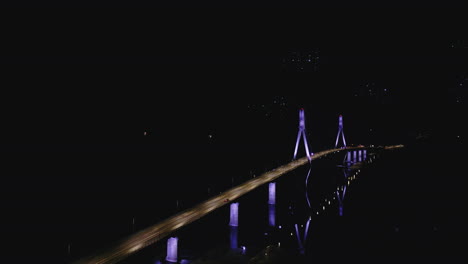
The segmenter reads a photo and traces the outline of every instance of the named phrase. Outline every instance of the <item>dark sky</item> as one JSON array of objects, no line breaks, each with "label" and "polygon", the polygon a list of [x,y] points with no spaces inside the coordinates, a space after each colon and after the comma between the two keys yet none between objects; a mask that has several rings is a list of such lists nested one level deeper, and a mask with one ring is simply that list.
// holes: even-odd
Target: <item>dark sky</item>
[{"label": "dark sky", "polygon": [[[129,123],[144,127],[148,119],[157,114],[181,130],[184,126],[182,122],[174,121],[184,115],[195,114],[204,124],[213,119],[221,120],[228,113],[232,116],[247,105],[280,94],[287,95],[298,103],[292,107],[308,104],[324,109],[336,103],[335,112],[356,104],[348,99],[355,91],[368,82],[375,82],[392,90],[396,102],[414,111],[413,103],[422,106],[429,111],[435,103],[446,102],[448,86],[455,85],[464,74],[466,53],[460,12],[447,3],[439,7],[428,4],[417,8],[411,5],[401,8],[396,4],[388,8],[357,3],[353,6],[339,3],[332,9],[328,4],[279,6],[275,3],[247,6],[240,2],[236,8],[230,9],[216,5],[201,5],[191,9],[191,4],[183,3],[179,5],[165,3],[154,8],[76,9],[38,8],[12,9],[1,18],[6,30],[2,33],[3,47],[0,55],[5,88],[3,97],[4,121],[13,132],[3,132],[21,141],[26,134],[32,141],[58,137],[53,131],[80,134],[91,123],[103,129]],[[307,74],[282,72],[281,61],[290,51],[318,49],[321,58],[318,72]],[[31,129],[42,128],[31,135]],[[118,1],[113,7],[122,5]]]}]

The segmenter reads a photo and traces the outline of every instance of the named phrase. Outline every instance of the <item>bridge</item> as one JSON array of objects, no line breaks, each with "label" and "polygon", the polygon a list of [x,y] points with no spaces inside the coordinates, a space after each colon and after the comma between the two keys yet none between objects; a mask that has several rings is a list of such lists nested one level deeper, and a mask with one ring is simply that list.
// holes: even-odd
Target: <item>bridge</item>
[{"label": "bridge", "polygon": [[[343,168],[346,179],[348,175],[346,171],[350,169],[350,166],[366,159],[366,150],[387,150],[400,148],[404,145],[381,146],[377,147],[371,146],[360,146],[352,147],[346,145],[343,129],[343,120],[341,114],[339,117],[338,133],[334,148],[310,154],[305,131],[305,121],[304,110],[300,108],[299,115],[299,130],[294,151],[293,160],[285,165],[275,168],[209,199],[191,208],[185,210],[136,233],[119,242],[114,246],[94,255],[78,260],[72,264],[107,264],[116,263],[122,260],[144,248],[169,236],[178,229],[191,223],[217,209],[228,204],[231,206],[230,222],[230,226],[235,228],[231,233],[231,248],[237,248],[237,237],[236,233],[237,221],[238,203],[231,203],[240,197],[269,182],[269,205],[275,205],[275,188],[274,181],[280,177],[303,166],[328,155],[340,152],[346,152]],[[166,260],[170,262],[177,262],[177,238],[168,238],[168,254]],[[346,190],[346,185],[337,189],[336,194],[339,204],[339,213],[341,216],[343,211],[342,204]],[[296,233],[300,249],[303,250],[303,245],[307,236],[307,227],[305,231],[304,238],[302,240],[296,223]],[[296,157],[301,138],[305,148],[306,156],[298,159]],[[343,142],[343,147],[337,147],[340,136],[340,134]],[[269,224],[274,226],[274,217],[270,216]],[[310,169],[306,179],[306,185],[310,174]],[[308,227],[310,219],[306,222]]]}]

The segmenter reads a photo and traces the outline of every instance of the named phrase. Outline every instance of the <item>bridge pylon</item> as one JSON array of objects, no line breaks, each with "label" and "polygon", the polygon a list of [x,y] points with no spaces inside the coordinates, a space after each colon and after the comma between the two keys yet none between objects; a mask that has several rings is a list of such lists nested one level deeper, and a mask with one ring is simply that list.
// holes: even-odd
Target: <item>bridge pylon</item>
[{"label": "bridge pylon", "polygon": [[296,142],[293,159],[296,159],[298,149],[301,137],[303,138],[304,144],[305,149],[308,160],[311,161],[311,153],[309,152],[309,148],[306,135],[305,126],[305,121],[304,110],[302,107],[299,111],[299,129]]},{"label": "bridge pylon", "polygon": [[346,143],[343,128],[343,119],[342,115],[339,115],[339,116],[338,133],[336,138],[335,147],[335,149],[338,145],[338,142],[341,134],[342,139],[343,143],[343,146],[346,147]]}]

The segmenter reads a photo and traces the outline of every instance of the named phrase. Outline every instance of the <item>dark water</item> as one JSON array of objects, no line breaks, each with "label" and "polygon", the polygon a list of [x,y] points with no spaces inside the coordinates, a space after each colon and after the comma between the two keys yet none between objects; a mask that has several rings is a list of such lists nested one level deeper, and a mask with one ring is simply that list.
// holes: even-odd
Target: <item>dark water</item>
[{"label": "dark water", "polygon": [[311,235],[312,239],[308,249],[308,258],[336,263],[344,261],[358,261],[367,263],[380,262],[448,261],[452,262],[464,259],[461,240],[467,235],[466,220],[463,211],[463,181],[461,175],[463,148],[444,145],[421,146],[408,146],[405,150],[383,153],[376,163],[363,170],[355,184],[352,184],[347,193],[345,201],[345,212],[343,217],[327,216],[317,220]]}]

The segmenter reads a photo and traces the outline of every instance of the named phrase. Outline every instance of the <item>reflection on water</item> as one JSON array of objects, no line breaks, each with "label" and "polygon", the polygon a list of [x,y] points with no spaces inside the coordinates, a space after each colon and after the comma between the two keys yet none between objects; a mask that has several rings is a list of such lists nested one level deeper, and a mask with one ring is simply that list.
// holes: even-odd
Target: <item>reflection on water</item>
[{"label": "reflection on water", "polygon": [[343,207],[346,191],[348,179],[348,177],[350,173],[350,168],[348,167],[342,167],[343,177],[343,179],[339,182],[341,182],[337,187],[336,195],[338,202],[338,210],[339,216],[342,216],[343,214]]},{"label": "reflection on water", "polygon": [[267,205],[269,206],[269,215],[268,220],[270,228],[271,227],[275,227],[276,225],[276,219],[275,210],[275,206],[276,205],[272,204]]},{"label": "reflection on water", "polygon": [[236,226],[230,226],[230,248],[235,250],[236,249],[238,248],[238,227]]}]

